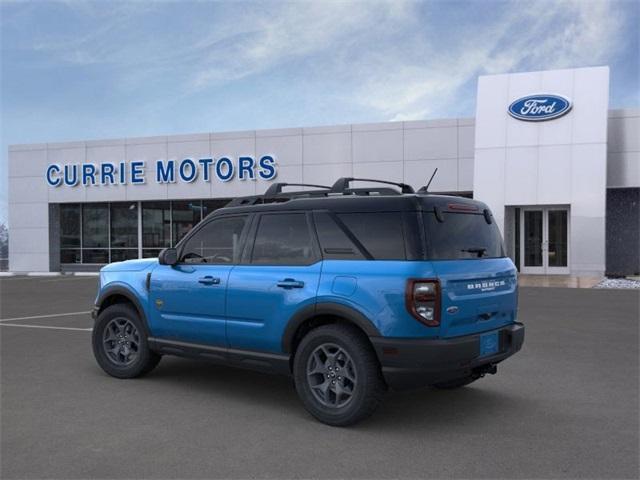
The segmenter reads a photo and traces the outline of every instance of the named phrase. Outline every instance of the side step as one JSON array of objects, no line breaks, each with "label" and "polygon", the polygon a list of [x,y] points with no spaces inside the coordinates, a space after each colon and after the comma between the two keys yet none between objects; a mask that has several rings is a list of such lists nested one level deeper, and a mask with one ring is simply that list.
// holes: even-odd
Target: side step
[{"label": "side step", "polygon": [[179,341],[153,337],[149,337],[148,342],[151,349],[160,354],[165,354],[205,360],[219,364],[277,374],[291,375],[290,364],[290,355],[238,349]]}]

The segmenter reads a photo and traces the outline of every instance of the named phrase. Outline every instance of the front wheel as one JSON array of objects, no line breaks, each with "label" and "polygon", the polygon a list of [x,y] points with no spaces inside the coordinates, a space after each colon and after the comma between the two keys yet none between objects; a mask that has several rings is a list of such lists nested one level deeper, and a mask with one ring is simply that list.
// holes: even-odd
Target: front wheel
[{"label": "front wheel", "polygon": [[92,334],[92,342],[93,352],[99,366],[108,374],[117,378],[134,378],[145,374],[152,370],[158,363],[162,357],[149,349],[144,326],[137,312],[131,306],[124,304],[114,304],[103,310],[99,315],[94,326]]},{"label": "front wheel", "polygon": [[294,377],[297,392],[305,407],[315,418],[324,423],[335,426],[345,426],[354,424],[370,416],[378,406],[384,394],[385,386],[376,356],[366,337],[353,326],[331,324],[315,328],[304,337],[297,350],[294,360]]}]

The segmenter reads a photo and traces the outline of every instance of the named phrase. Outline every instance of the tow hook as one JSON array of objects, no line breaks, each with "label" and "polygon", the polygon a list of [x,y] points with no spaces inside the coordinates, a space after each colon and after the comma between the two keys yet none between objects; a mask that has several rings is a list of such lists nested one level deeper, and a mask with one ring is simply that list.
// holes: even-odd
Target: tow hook
[{"label": "tow hook", "polygon": [[477,375],[477,378],[481,378],[488,374],[492,375],[497,373],[497,365],[493,364],[488,364],[476,368],[475,370],[474,368],[474,374]]}]

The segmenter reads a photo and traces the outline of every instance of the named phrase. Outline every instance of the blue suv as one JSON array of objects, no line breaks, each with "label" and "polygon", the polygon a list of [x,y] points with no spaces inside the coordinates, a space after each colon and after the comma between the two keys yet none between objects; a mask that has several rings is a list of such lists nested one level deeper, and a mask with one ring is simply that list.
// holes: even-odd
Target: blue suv
[{"label": "blue suv", "polygon": [[500,233],[486,204],[467,198],[429,194],[424,188],[416,192],[407,184],[371,180],[383,186],[353,188],[354,178],[341,178],[332,187],[305,185],[306,191],[283,192],[284,183],[273,184],[264,195],[236,199],[203,219],[175,247],[163,250],[157,259],[133,260],[106,265],[100,272],[100,286],[94,309],[93,350],[98,364],[112,377],[131,378],[150,372],[165,354],[195,357],[229,365],[291,375],[304,407],[321,422],[341,426],[352,424],[372,414],[388,388],[401,389],[430,385],[439,388],[458,388],[496,371],[496,365],[519,350],[524,341],[524,326],[517,322],[517,270],[505,254]]}]

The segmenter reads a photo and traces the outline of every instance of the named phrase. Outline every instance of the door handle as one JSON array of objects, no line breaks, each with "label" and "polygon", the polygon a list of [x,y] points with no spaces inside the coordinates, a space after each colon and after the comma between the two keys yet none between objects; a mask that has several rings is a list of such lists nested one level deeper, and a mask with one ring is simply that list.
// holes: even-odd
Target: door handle
[{"label": "door handle", "polygon": [[210,276],[206,276],[199,279],[198,282],[205,285],[216,285],[220,284],[220,278]]},{"label": "door handle", "polygon": [[296,288],[303,288],[304,286],[304,282],[302,281],[298,281],[294,279],[290,278],[285,278],[285,279],[277,282],[277,286],[283,288],[287,289]]}]

